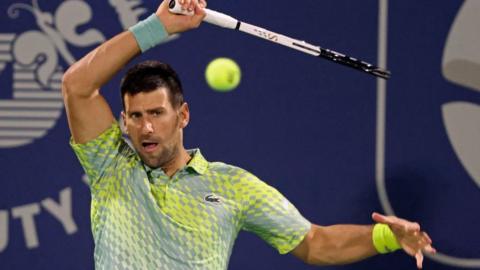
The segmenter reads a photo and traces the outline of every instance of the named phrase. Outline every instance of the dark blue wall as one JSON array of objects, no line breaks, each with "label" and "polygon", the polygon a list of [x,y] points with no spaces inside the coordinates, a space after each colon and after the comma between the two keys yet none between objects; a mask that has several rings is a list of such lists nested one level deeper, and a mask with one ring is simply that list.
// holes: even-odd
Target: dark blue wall
[{"label": "dark blue wall", "polygon": [[[186,131],[186,147],[200,147],[209,161],[219,160],[246,168],[285,194],[310,221],[324,225],[340,223],[369,224],[371,211],[388,212],[392,210],[399,216],[419,221],[430,234],[443,258],[425,259],[425,269],[458,269],[466,265],[480,269],[479,205],[480,199],[478,186],[449,141],[442,112],[443,105],[457,100],[479,105],[480,94],[473,89],[450,83],[442,73],[442,58],[451,26],[462,5],[462,1],[411,1],[382,1],[388,4],[388,51],[386,58],[393,77],[380,90],[375,77],[241,33],[204,24],[197,30],[183,34],[177,39],[154,49],[135,60],[156,59],[170,63],[182,77],[191,112],[191,122]],[[83,172],[68,144],[69,133],[63,108],[50,109],[61,113],[46,119],[55,123],[43,129],[47,133],[21,145],[7,145],[14,135],[8,135],[7,130],[25,130],[29,127],[9,128],[9,121],[40,120],[31,116],[16,118],[5,116],[10,101],[17,99],[13,67],[15,55],[8,59],[16,46],[3,40],[0,44],[0,63],[4,63],[0,76],[0,137],[0,151],[0,269],[93,269],[93,248],[89,218],[89,190],[82,180]],[[297,1],[212,1],[208,7],[271,30],[345,53],[373,63],[378,63],[378,39],[385,34],[378,31],[380,1],[313,0]],[[313,269],[289,255],[281,256],[254,235],[241,233],[234,249],[229,269]],[[217,57],[229,57],[238,61],[243,73],[242,82],[235,91],[228,93],[210,91],[204,80],[204,71],[208,62]],[[79,32],[95,29],[108,39],[124,28],[115,9],[106,1],[86,1],[92,9],[92,20],[77,28]],[[12,43],[28,31],[43,33],[31,13],[22,10],[18,18],[9,17],[6,10],[16,1],[0,1],[0,38],[9,32],[15,35]],[[401,251],[348,266],[328,267],[322,269],[415,269],[414,261]],[[59,203],[61,191],[72,205],[74,228],[67,229],[40,203],[48,197]],[[27,246],[22,222],[17,213],[23,209],[31,209],[37,245]],[[103,91],[117,116],[121,112],[117,76]],[[77,60],[97,44],[79,45],[67,41],[68,52]],[[377,113],[386,116],[385,143],[377,146]],[[39,0],[40,9],[54,15],[62,0]],[[141,18],[156,10],[156,2],[144,0],[138,7],[148,9]],[[376,182],[385,184],[389,200],[381,203]],[[386,89],[385,111],[378,109],[379,92]],[[57,52],[59,66],[65,70],[69,62]],[[377,147],[385,150],[385,159],[378,164]],[[39,92],[59,92],[53,86],[58,79]],[[58,103],[58,96],[43,101]],[[478,136],[472,147],[478,147]],[[480,158],[472,161],[480,166]],[[384,177],[375,173],[384,172]]]}]

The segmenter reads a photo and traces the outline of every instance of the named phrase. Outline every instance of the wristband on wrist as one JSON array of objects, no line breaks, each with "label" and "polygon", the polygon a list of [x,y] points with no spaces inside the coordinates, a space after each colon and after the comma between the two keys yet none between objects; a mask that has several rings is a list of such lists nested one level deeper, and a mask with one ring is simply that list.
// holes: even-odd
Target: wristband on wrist
[{"label": "wristband on wrist", "polygon": [[372,233],[373,244],[376,250],[381,254],[393,252],[401,248],[401,247],[392,231],[388,225],[379,223],[374,226]]},{"label": "wristband on wrist", "polygon": [[133,34],[139,46],[142,53],[146,51],[151,48],[152,48],[161,43],[168,37],[168,33],[162,23],[158,18],[155,13],[147,18],[139,22],[133,26],[128,29],[133,33]]}]

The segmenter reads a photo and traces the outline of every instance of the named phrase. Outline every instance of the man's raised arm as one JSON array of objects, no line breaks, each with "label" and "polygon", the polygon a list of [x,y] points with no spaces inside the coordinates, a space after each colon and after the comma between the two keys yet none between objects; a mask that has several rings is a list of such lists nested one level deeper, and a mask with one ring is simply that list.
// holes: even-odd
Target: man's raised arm
[{"label": "man's raised arm", "polygon": [[[70,67],[63,77],[62,88],[69,126],[75,143],[84,143],[95,138],[112,125],[115,119],[108,104],[99,92],[101,87],[105,84],[124,67],[127,63],[141,52],[141,46],[132,31],[125,31],[102,44]],[[205,14],[203,9],[206,5],[206,1],[186,0],[181,1],[184,8],[194,10],[194,16],[173,15],[168,10],[168,1],[164,0],[160,5],[155,14],[157,19],[163,24],[164,29],[168,35],[188,30],[199,26]]]}]

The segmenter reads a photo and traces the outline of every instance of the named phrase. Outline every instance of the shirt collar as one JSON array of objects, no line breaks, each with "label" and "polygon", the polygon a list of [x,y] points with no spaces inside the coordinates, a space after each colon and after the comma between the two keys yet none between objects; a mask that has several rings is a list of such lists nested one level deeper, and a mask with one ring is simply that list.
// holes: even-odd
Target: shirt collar
[{"label": "shirt collar", "polygon": [[[192,157],[186,166],[187,169],[190,168],[194,170],[196,172],[201,175],[205,173],[208,167],[208,162],[203,156],[200,151],[200,149],[196,148],[197,149],[193,149],[187,150],[187,153]],[[148,173],[152,173],[156,176],[158,177],[160,175],[164,174],[162,169],[158,168],[154,169],[142,162],[143,165],[145,169]]]},{"label": "shirt collar", "polygon": [[186,150],[192,158],[191,159],[187,164],[187,168],[191,168],[197,172],[199,174],[204,174],[206,171],[208,167],[208,162],[203,156],[200,151],[201,150],[197,148],[197,149]]}]

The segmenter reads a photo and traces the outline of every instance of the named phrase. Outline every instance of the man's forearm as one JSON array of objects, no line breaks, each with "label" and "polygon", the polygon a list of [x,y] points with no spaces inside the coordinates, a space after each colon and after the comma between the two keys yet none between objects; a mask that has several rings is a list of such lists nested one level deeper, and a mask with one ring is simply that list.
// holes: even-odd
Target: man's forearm
[{"label": "man's forearm", "polygon": [[355,262],[377,254],[372,242],[372,230],[373,226],[363,225],[344,225],[322,226],[312,225],[312,228],[298,248],[294,250],[293,254],[310,264],[320,265],[345,264]]}]

